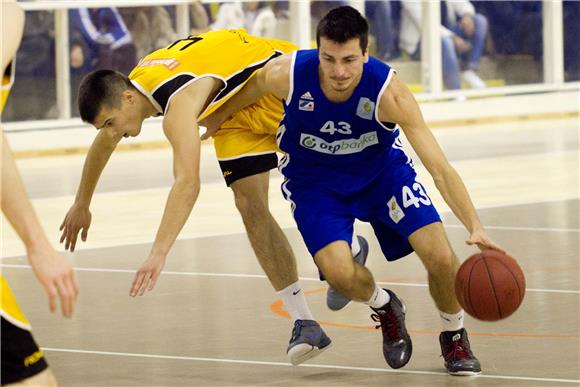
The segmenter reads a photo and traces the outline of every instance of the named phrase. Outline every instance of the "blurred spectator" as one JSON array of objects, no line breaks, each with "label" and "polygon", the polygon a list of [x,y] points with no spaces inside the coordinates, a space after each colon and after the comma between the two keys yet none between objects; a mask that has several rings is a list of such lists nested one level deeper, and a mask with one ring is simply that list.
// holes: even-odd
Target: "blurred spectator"
[{"label": "blurred spectator", "polygon": [[[387,0],[369,1],[365,1],[365,15],[369,23],[370,34],[375,38],[376,46],[376,51],[373,55],[385,61],[392,59],[398,55],[397,43],[398,17],[394,17],[393,4],[399,7],[399,2]],[[347,1],[315,1],[311,3],[312,22],[314,26],[317,25],[318,21],[331,9],[336,7],[351,4]]]},{"label": "blurred spectator", "polygon": [[219,7],[215,20],[209,28],[213,30],[230,29],[235,29],[244,28],[244,14],[242,6],[240,2],[233,2],[231,3],[222,3]]},{"label": "blurred spectator", "polygon": [[563,6],[564,28],[564,61],[566,77],[565,78],[566,81],[576,81],[580,80],[580,46],[579,42],[580,32],[580,2],[574,1],[564,1]]},{"label": "blurred spectator", "polygon": [[191,33],[192,35],[196,35],[205,32],[209,31],[209,17],[208,12],[204,6],[199,0],[194,0],[190,5],[190,11]]},{"label": "blurred spectator", "polygon": [[128,74],[136,63],[135,48],[132,37],[121,16],[116,8],[110,7],[106,8],[91,9],[83,8],[71,10],[71,23],[74,29],[71,33],[80,32],[88,49],[88,55],[85,56],[83,66],[87,66],[88,69],[109,68]]},{"label": "blurred spectator", "polygon": [[274,37],[276,26],[276,18],[273,11],[266,1],[249,1],[244,3],[237,2],[221,4],[217,14],[215,22],[211,26],[212,30],[245,28],[250,34],[263,37]]},{"label": "blurred spectator", "polygon": [[22,40],[14,61],[15,71],[15,77],[14,84],[11,90],[11,97],[7,101],[3,114],[3,121],[16,121],[38,119],[55,118],[57,114],[55,102],[56,98],[54,31],[54,13],[49,11],[31,11],[26,13],[26,17]]},{"label": "blurred spectator", "polygon": [[264,1],[250,1],[243,3],[243,8],[245,15],[244,26],[248,32],[252,35],[271,38],[274,37],[277,20],[272,8]]},{"label": "blurred spectator", "polygon": [[172,19],[168,11],[163,6],[152,6],[148,7],[134,7],[128,8],[124,13],[128,28],[132,37],[137,60],[138,60],[151,52],[168,45],[175,41],[178,37],[173,25]]},{"label": "blurred spectator", "polygon": [[538,1],[472,1],[477,11],[486,16],[489,22],[489,28],[493,43],[494,53],[511,55],[514,54],[524,54],[533,55],[535,60],[541,60],[542,56],[542,3]]},{"label": "blurred spectator", "polygon": [[[441,28],[442,40],[442,62],[444,83],[448,89],[461,89],[461,77],[472,88],[484,88],[485,84],[476,73],[484,50],[485,40],[488,28],[487,20],[482,14],[476,14],[473,6],[468,0],[443,0],[441,4],[442,24]],[[414,59],[420,59],[420,43],[422,22],[421,17],[421,3],[413,0],[402,0],[400,42],[400,48]]]}]

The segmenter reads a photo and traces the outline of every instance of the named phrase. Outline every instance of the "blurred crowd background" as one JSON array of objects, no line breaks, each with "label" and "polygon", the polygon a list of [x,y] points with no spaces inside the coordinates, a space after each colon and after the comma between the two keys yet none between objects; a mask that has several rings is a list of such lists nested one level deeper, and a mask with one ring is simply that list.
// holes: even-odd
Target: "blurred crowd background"
[{"label": "blurred crowd background", "polygon": [[[441,25],[443,77],[445,89],[474,88],[543,82],[542,1],[478,1],[454,0],[441,2]],[[175,6],[119,7],[69,9],[69,33],[71,84],[71,107],[73,117],[77,117],[76,93],[79,82],[86,73],[101,68],[112,68],[128,74],[142,56],[177,39]],[[5,122],[57,118],[55,76],[55,31],[53,11],[27,11],[24,35],[16,59],[16,79],[2,117]],[[370,53],[392,65],[406,81],[420,91],[421,3],[415,0],[384,0],[380,1],[365,1],[365,12],[371,28]],[[192,35],[210,30],[244,28],[252,34],[272,38],[291,40],[288,1],[255,1],[212,3],[207,4],[192,0],[188,7]],[[580,1],[563,1],[564,66],[566,82],[580,80]],[[311,28],[313,38],[316,23],[330,8],[347,3],[346,1],[312,1],[311,6]]]}]

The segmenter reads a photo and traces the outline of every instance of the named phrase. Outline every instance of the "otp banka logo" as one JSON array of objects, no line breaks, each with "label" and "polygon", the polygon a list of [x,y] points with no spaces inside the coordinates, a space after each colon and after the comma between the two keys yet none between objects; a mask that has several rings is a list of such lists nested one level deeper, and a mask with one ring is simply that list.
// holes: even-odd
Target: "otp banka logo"
[{"label": "otp banka logo", "polygon": [[327,142],[316,136],[303,133],[301,134],[300,143],[302,147],[322,153],[336,155],[357,153],[372,145],[378,144],[377,132],[370,132],[362,135],[357,139],[344,139],[331,142]]}]

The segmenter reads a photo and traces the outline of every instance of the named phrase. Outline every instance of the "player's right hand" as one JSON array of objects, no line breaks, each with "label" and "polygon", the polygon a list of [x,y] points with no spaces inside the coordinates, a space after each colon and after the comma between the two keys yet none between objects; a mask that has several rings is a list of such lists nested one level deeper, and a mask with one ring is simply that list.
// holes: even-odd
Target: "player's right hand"
[{"label": "player's right hand", "polygon": [[75,203],[69,210],[64,219],[60,227],[61,234],[60,243],[65,242],[65,250],[74,251],[79,231],[82,230],[81,237],[82,241],[86,241],[92,217],[91,213],[88,207],[82,206]]}]

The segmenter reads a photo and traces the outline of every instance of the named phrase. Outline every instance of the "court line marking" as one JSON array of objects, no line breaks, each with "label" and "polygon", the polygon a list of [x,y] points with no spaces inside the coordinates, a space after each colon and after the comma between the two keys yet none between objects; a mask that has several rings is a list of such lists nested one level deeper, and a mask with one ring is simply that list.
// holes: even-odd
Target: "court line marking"
[{"label": "court line marking", "polygon": [[[555,232],[564,232],[579,233],[580,229],[572,228],[554,228],[532,227],[524,227],[502,226],[484,226],[485,229],[490,230],[495,230],[518,231],[532,231]],[[444,224],[445,228],[465,228],[465,226],[456,224]]]},{"label": "court line marking", "polygon": [[[240,278],[250,278],[267,279],[267,276],[263,274],[246,274],[224,273],[190,272],[162,271],[161,274],[166,275],[189,276],[223,277]],[[137,270],[121,269],[91,268],[74,268],[75,271],[80,272],[97,272],[124,273],[135,274]],[[526,288],[526,292],[557,293],[580,294],[580,290],[543,289],[535,288]],[[377,284],[382,285],[396,286],[419,287],[428,287],[428,284],[424,283],[385,282],[377,281]],[[31,269],[31,265],[9,264],[0,264],[0,268]],[[315,277],[299,277],[299,280],[304,281],[313,281],[320,282],[320,279]]]},{"label": "court line marking", "polygon": [[[245,364],[272,366],[295,367],[288,363],[261,361],[198,357],[165,355],[159,355],[135,353],[84,350],[43,347],[41,348],[45,351],[54,352],[77,353],[97,355],[129,357],[160,359],[211,362],[220,363]],[[369,372],[396,373],[428,375],[433,375],[449,377],[453,377],[444,372],[413,370],[398,370],[378,368],[315,364],[303,364],[298,367],[321,369],[332,369]],[[474,377],[478,378],[512,380],[518,380],[540,382],[573,383],[580,384],[580,380],[551,378],[543,378],[522,376],[492,375],[482,374]]]},{"label": "court line marking", "polygon": [[[515,231],[528,231],[549,232],[580,233],[580,229],[574,228],[558,228],[526,227],[500,226],[485,226],[485,229],[490,230]],[[78,247],[76,251],[89,251],[100,250],[108,248],[113,248],[123,246],[127,247],[152,244],[152,241],[139,241],[141,242],[126,243],[122,242],[112,243],[104,246],[89,248]],[[188,241],[206,238],[212,238],[218,236],[230,236],[244,234],[244,232],[226,232],[222,233],[209,235],[201,235],[190,237],[179,237],[178,235],[177,241]],[[464,225],[443,223],[445,228],[464,229]],[[0,257],[0,261],[5,259],[22,257],[22,254],[19,255],[5,256]],[[70,253],[63,249],[61,245],[57,245],[57,251],[64,253]],[[297,230],[296,227],[283,227],[282,230]],[[449,212],[441,212],[441,214],[451,213]],[[502,205],[497,208],[506,207]],[[530,204],[531,203],[521,204],[522,205]]]}]

